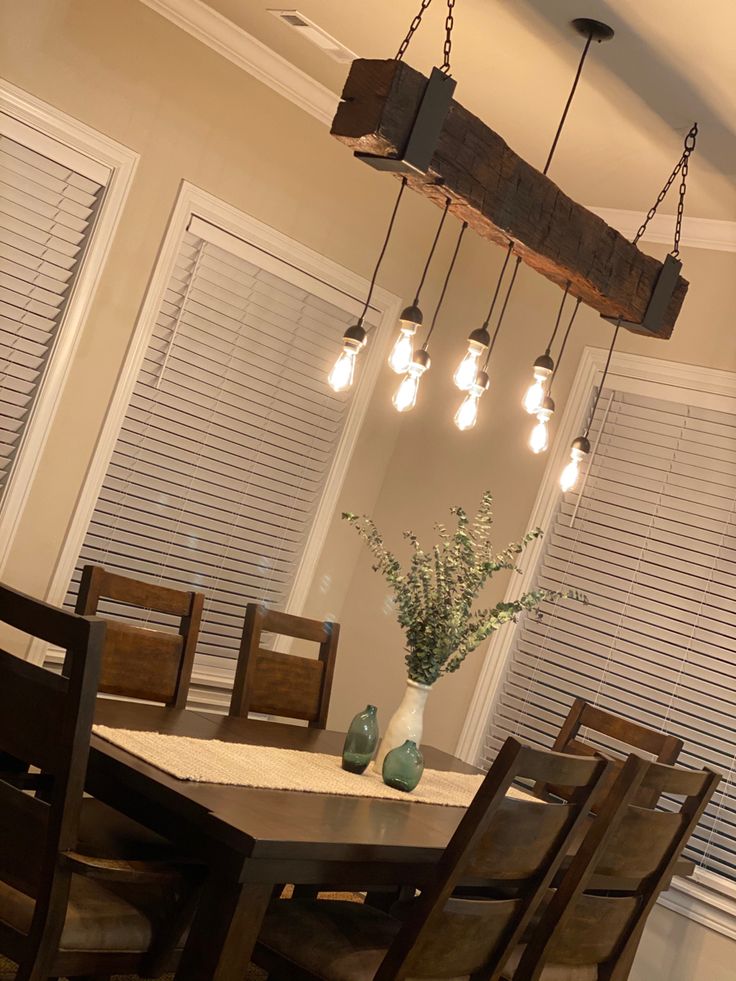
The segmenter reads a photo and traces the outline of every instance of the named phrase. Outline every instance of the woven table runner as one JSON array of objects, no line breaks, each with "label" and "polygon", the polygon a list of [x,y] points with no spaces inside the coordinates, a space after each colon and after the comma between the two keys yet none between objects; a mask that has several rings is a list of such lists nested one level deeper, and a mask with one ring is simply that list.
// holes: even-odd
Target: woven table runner
[{"label": "woven table runner", "polygon": [[[269,789],[376,798],[463,807],[469,806],[484,776],[426,769],[419,785],[412,793],[406,793],[386,786],[372,765],[361,776],[342,770],[340,758],[326,754],[141,731],[118,729],[97,725],[94,729],[95,734],[161,770],[181,780]],[[522,792],[514,796],[527,797]]]}]

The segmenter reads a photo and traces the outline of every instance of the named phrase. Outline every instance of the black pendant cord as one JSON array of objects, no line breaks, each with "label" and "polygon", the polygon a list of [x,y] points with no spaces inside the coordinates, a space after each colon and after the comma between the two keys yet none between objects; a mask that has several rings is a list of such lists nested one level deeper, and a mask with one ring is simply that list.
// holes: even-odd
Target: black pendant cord
[{"label": "black pendant cord", "polygon": [[368,292],[362,312],[358,320],[358,325],[361,326],[369,308],[378,273],[387,249],[403,193],[407,184],[407,177],[402,178],[401,186],[396,199],[382,247],[378,257],[370,283]]},{"label": "black pendant cord", "polygon": [[422,350],[427,351],[430,339],[435,327],[446,293],[454,268],[458,255],[464,234],[468,226],[467,222],[464,222],[459,233],[455,248],[433,316],[427,336],[422,346]]},{"label": "black pendant cord", "polygon": [[583,435],[586,439],[589,435],[596,411],[611,362],[612,356],[621,324],[622,317],[619,317],[616,323],[614,332],[607,358],[592,408],[589,416],[589,420]]},{"label": "black pendant cord", "polygon": [[584,64],[586,59],[594,36],[592,30],[588,36],[581,55],[576,73],[556,132],[547,157],[542,173],[546,175],[549,169],[563,128],[576,91],[581,75]]},{"label": "black pendant cord", "polygon": [[582,299],[577,299],[576,303],[566,329],[550,381],[547,392],[548,397],[551,397],[552,387],[566,347],[567,341],[578,312],[582,303]]},{"label": "black pendant cord", "polygon": [[418,306],[421,291],[424,285],[432,259],[434,255],[451,202],[451,199],[448,197],[439,223],[435,235],[434,240],[430,249],[412,305],[415,307]]},{"label": "black pendant cord", "polygon": [[559,328],[563,311],[569,292],[570,284],[569,280],[565,286],[564,292],[562,298],[558,311],[554,327],[546,348],[545,354],[549,356],[553,344]]},{"label": "black pendant cord", "polygon": [[483,370],[487,370],[491,355],[502,324],[504,319],[509,300],[519,268],[521,262],[521,258],[517,257],[516,261],[503,304],[495,330],[492,336],[485,360]]},{"label": "black pendant cord", "polygon": [[513,249],[513,242],[510,240],[507,250],[505,258],[499,275],[487,315],[483,323],[483,327],[487,329],[496,304],[504,277]]}]

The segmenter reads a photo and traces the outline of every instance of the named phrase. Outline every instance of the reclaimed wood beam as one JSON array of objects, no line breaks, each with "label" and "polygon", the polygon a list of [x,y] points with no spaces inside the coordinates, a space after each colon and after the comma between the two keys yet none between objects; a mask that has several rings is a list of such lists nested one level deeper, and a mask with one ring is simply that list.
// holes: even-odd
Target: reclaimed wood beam
[{"label": "reclaimed wood beam", "polygon": [[[496,132],[453,100],[427,174],[406,174],[410,186],[443,207],[447,197],[452,198],[451,212],[471,226],[479,235],[505,247],[513,240],[515,253],[528,265],[563,288],[569,281],[570,292],[605,317],[622,317],[630,331],[663,338],[670,337],[689,284],[679,276],[661,324],[654,334],[640,327],[663,263],[645,254],[602,219],[567,196],[552,181],[517,155]],[[400,157],[406,144],[426,86],[426,78],[402,61],[357,59],[352,64],[331,130],[333,135],[355,151],[381,157]]]}]

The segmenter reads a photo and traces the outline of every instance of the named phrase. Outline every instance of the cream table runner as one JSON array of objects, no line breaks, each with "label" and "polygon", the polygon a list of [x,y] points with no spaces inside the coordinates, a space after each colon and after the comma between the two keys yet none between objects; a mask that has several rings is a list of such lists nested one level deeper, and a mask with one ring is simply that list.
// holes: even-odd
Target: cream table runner
[{"label": "cream table runner", "polygon": [[[409,794],[386,786],[372,765],[361,776],[342,770],[340,757],[319,753],[134,730],[118,729],[96,724],[95,734],[161,770],[181,780],[261,788],[376,798],[464,807],[470,804],[483,779],[482,774],[467,774],[426,769],[418,787]],[[519,798],[528,796],[518,792]]]}]

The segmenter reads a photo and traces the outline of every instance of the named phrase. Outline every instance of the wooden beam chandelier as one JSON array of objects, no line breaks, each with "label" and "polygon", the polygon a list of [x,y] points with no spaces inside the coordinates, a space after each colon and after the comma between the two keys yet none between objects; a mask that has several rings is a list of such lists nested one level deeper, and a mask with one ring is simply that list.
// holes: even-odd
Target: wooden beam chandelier
[{"label": "wooden beam chandelier", "polygon": [[[442,63],[426,78],[402,60],[431,0],[423,1],[394,59],[353,61],[330,132],[354,151],[355,156],[375,168],[401,177],[401,184],[359,321],[345,332],[342,352],[329,377],[331,387],[340,392],[352,384],[357,356],[368,338],[363,322],[406,186],[442,207],[442,215],[413,301],[401,314],[398,337],[389,358],[390,368],[404,376],[393,402],[399,412],[414,407],[421,378],[430,366],[428,346],[467,227],[506,249],[506,256],[484,324],[469,335],[467,352],[454,374],[455,385],[466,394],[454,418],[460,430],[472,428],[477,418],[479,401],[489,386],[489,363],[521,262],[563,287],[563,298],[546,352],[534,361],[532,382],[522,406],[538,419],[529,439],[535,453],[548,449],[548,424],[555,410],[550,391],[555,372],[551,351],[568,297],[576,300],[557,357],[558,364],[580,305],[584,303],[615,324],[614,343],[620,328],[658,338],[670,338],[689,284],[680,275],[679,246],[689,158],[695,147],[697,125],[687,135],[682,155],[632,243],[583,206],[566,196],[547,175],[592,42],[608,41],[615,34],[609,26],[587,18],[574,19],[572,26],[585,40],[575,77],[544,167],[540,171],[520,158],[494,131],[453,99],[456,82],[450,74],[455,0],[448,0]],[[419,297],[448,213],[460,219],[462,226],[432,322],[423,344],[417,348],[414,341],[424,322]],[[637,243],[678,175],[680,180],[674,247],[663,263],[641,252]],[[574,442],[562,486],[570,490],[577,478],[579,464],[590,451],[587,430]],[[493,334],[489,327],[512,255],[515,259]]]}]

